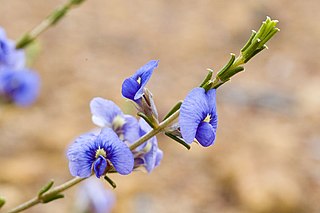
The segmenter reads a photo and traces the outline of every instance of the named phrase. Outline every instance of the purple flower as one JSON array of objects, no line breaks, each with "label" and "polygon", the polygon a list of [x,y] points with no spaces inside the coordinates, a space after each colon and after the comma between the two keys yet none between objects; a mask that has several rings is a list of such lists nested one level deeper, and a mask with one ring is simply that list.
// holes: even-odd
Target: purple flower
[{"label": "purple flower", "polygon": [[92,133],[88,133],[80,136],[75,141],[69,148],[67,152],[67,156],[69,161],[69,167],[70,171],[73,176],[77,176],[85,178],[90,176],[93,170],[97,177],[99,178],[102,176],[113,166],[117,172],[123,175],[127,175],[133,170],[133,166],[134,162],[132,153],[126,144],[121,141],[111,128],[103,128],[98,136]]},{"label": "purple flower", "polygon": [[181,109],[179,119],[179,123],[182,136],[184,140],[188,143],[192,143],[195,137],[201,145],[205,147],[209,146],[213,144],[216,136],[217,122],[216,99],[216,90],[212,89],[206,92],[203,88],[195,88],[191,90],[181,105]]},{"label": "purple flower", "polygon": [[0,71],[0,96],[6,101],[13,102],[18,105],[23,106],[27,106],[33,103],[37,97],[39,92],[40,83],[39,76],[34,72],[30,70],[24,69],[20,70],[4,69]]},{"label": "purple flower", "polygon": [[130,143],[133,142],[139,138],[139,126],[137,120],[132,116],[123,114],[120,108],[112,101],[97,97],[93,99],[90,103],[90,107],[92,115],[92,119],[93,123],[101,127],[105,127],[112,128],[116,132],[118,136],[121,140],[126,141]]},{"label": "purple flower", "polygon": [[5,31],[0,27],[0,71],[4,68],[18,69],[22,69],[25,65],[25,55],[23,50],[19,50],[15,49],[15,45],[13,41],[7,39]]},{"label": "purple flower", "polygon": [[151,60],[146,64],[136,71],[136,73],[132,76],[126,79],[125,80],[122,85],[122,94],[123,96],[136,102],[143,96],[144,92],[144,88],[150,78],[152,74],[154,69],[158,66],[158,60]]},{"label": "purple flower", "polygon": [[[144,166],[148,173],[149,173],[156,167],[159,165],[163,157],[163,151],[158,148],[157,137],[153,137],[146,142],[135,149],[135,167]],[[144,119],[140,119],[139,121],[140,127],[140,137],[141,137],[153,129],[147,123]]]},{"label": "purple flower", "polygon": [[115,195],[109,190],[107,190],[102,182],[96,179],[91,178],[87,180],[81,185],[77,194],[76,207],[77,212],[82,212],[103,213],[109,213],[113,207],[115,203]]}]

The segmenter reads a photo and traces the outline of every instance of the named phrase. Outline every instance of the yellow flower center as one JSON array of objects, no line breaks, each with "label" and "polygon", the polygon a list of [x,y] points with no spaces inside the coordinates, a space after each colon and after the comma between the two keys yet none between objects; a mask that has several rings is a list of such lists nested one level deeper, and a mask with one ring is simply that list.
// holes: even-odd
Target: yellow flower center
[{"label": "yellow flower center", "polygon": [[212,115],[208,114],[207,115],[203,121],[206,122],[208,122],[208,124],[211,120],[211,116]]},{"label": "yellow flower center", "polygon": [[102,156],[106,158],[106,151],[103,149],[99,147],[100,148],[96,151],[95,158],[99,158],[97,157]]},{"label": "yellow flower center", "polygon": [[138,77],[137,81],[139,85],[140,83],[141,85],[141,77]]},{"label": "yellow flower center", "polygon": [[122,127],[125,123],[125,121],[124,117],[123,117],[119,115],[118,115],[113,119],[112,124],[112,126],[114,130],[116,130],[122,128]]}]

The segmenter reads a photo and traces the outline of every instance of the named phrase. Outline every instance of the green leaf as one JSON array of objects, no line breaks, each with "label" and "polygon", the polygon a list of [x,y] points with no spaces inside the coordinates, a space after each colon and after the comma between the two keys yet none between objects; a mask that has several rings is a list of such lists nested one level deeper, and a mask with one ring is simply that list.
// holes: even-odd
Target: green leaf
[{"label": "green leaf", "polygon": [[62,194],[53,194],[55,195],[50,195],[43,197],[42,198],[42,203],[48,203],[55,200],[59,199],[64,198],[64,195]]},{"label": "green leaf", "polygon": [[165,120],[173,114],[178,110],[179,110],[182,104],[182,101],[179,101],[167,114],[163,119],[163,122]]},{"label": "green leaf", "polygon": [[191,148],[189,144],[188,144],[181,138],[177,136],[176,136],[173,134],[169,132],[165,132],[165,135],[169,137],[177,142],[182,145],[189,150],[191,149],[189,148]]},{"label": "green leaf", "polygon": [[50,180],[50,182],[49,182],[41,188],[39,192],[38,193],[38,197],[41,197],[41,195],[48,191],[53,185],[54,184],[54,180]]}]

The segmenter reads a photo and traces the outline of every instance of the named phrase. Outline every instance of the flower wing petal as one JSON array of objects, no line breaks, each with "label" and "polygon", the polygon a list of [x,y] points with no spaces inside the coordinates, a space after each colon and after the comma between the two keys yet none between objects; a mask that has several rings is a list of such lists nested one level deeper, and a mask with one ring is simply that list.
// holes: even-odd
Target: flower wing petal
[{"label": "flower wing petal", "polygon": [[216,133],[215,129],[207,122],[201,122],[197,130],[196,137],[196,138],[201,145],[205,147],[209,146],[213,144],[215,139]]},{"label": "flower wing petal", "polygon": [[183,102],[181,106],[179,119],[179,123],[182,136],[187,143],[192,143],[194,139],[197,132],[198,125],[200,124],[209,112],[209,108],[205,91],[203,88],[193,88],[195,89],[191,90]]},{"label": "flower wing petal", "polygon": [[124,97],[134,101],[135,100],[135,96],[137,92],[140,88],[140,84],[137,81],[137,80],[131,77],[125,79],[122,85],[122,94]]},{"label": "flower wing petal", "polygon": [[92,119],[93,123],[101,127],[111,127],[113,119],[118,115],[122,114],[122,111],[114,102],[98,97],[92,99],[90,103],[90,107],[92,115]]}]

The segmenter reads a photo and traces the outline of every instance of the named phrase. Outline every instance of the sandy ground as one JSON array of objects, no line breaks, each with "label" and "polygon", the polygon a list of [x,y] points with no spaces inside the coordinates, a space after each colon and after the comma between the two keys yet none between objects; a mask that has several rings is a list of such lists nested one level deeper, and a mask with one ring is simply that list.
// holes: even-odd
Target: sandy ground
[{"label": "sandy ground", "polygon": [[[131,106],[121,97],[120,90],[122,81],[150,59],[160,59],[160,65],[147,86],[154,95],[160,116],[164,115],[176,101],[184,98],[190,89],[198,85],[206,74],[206,68],[220,69],[228,59],[230,52],[237,53],[250,34],[250,29],[257,29],[267,15],[280,20],[281,31],[269,44],[269,50],[263,52],[247,64],[246,70],[218,90],[218,101],[219,124],[216,144],[209,148],[203,148],[194,144],[190,152],[164,136],[157,137],[164,152],[164,158],[160,166],[150,175],[138,172],[128,176],[111,175],[119,187],[114,192],[118,198],[113,213],[156,213],[160,212],[209,213],[215,212],[238,213],[248,212],[267,213],[320,212],[320,132],[320,73],[319,53],[320,49],[319,1],[261,0],[256,1],[188,0],[131,1],[119,0],[88,0],[80,7],[70,12],[64,20],[39,37],[40,52],[31,67],[39,73],[42,79],[41,95],[36,103],[30,108],[1,107],[0,138],[0,195],[8,199],[3,211],[34,196],[40,187],[53,177],[58,185],[71,178],[65,155],[66,148],[76,136],[93,128],[88,102],[94,97],[98,96],[113,100],[127,112],[134,112]],[[0,0],[0,25],[6,29],[10,38],[16,39],[41,21],[54,8],[64,0]],[[25,212],[42,213],[73,212],[76,189],[66,191],[66,198],[46,205],[40,205]]]}]

